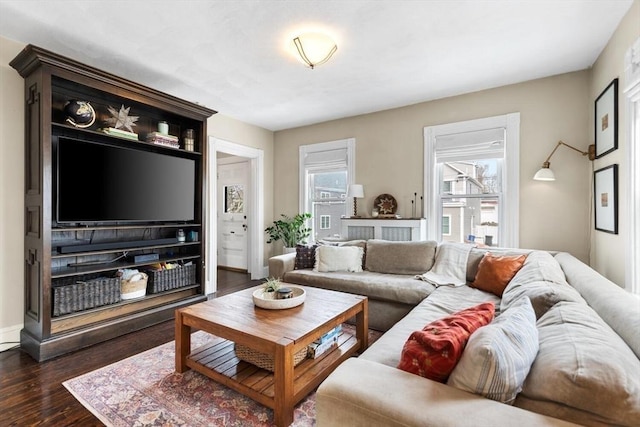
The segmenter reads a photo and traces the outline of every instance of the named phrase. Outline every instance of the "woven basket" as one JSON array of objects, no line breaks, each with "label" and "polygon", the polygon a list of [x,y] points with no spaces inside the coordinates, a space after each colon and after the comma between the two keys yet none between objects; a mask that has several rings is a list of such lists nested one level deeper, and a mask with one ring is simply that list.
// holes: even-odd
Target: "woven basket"
[{"label": "woven basket", "polygon": [[[261,368],[273,372],[274,370],[274,356],[266,354],[236,343],[235,348],[236,356],[242,360],[248,362]],[[308,350],[304,348],[294,355],[294,367],[298,365],[306,359]]]},{"label": "woven basket", "polygon": [[148,278],[147,292],[152,294],[195,284],[196,280],[196,264],[186,265],[166,270],[146,270]]},{"label": "woven basket", "polygon": [[147,274],[141,272],[140,274],[144,277],[140,280],[135,281],[125,280],[121,280],[121,296],[122,300],[137,298],[141,297],[146,295],[146,291],[148,278]]},{"label": "woven basket", "polygon": [[120,291],[120,278],[96,277],[92,275],[71,277],[55,280],[52,284],[52,313],[53,317],[59,316],[119,302],[121,298]]}]

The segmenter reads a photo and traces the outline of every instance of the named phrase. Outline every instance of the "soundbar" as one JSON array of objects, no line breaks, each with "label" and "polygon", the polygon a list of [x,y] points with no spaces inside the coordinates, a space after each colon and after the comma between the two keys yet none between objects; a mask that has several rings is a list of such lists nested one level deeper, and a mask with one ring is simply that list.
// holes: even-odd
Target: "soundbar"
[{"label": "soundbar", "polygon": [[107,242],[62,246],[58,247],[58,252],[62,254],[80,252],[97,251],[115,249],[124,249],[138,247],[154,246],[178,243],[178,239],[175,237],[171,238],[156,239],[132,241],[121,241]]},{"label": "soundbar", "polygon": [[159,254],[155,253],[150,254],[135,255],[134,257],[134,261],[135,263],[139,263],[159,260]]}]

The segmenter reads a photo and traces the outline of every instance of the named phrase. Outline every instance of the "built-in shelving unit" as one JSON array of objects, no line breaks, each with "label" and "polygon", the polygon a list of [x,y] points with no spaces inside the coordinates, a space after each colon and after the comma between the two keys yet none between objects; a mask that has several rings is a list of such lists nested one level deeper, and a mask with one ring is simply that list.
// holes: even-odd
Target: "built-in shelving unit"
[{"label": "built-in shelving unit", "polygon": [[[25,48],[10,64],[25,80],[25,302],[24,327],[21,333],[21,347],[38,361],[44,360],[170,319],[176,308],[204,300],[204,260],[206,231],[204,225],[204,179],[206,156],[206,121],[215,111],[174,97],[31,45]],[[57,223],[55,214],[56,168],[55,155],[60,138],[109,146],[163,154],[192,161],[195,165],[194,195],[194,219],[189,221],[107,222]],[[151,293],[139,298],[122,300],[62,314],[54,313],[56,288],[97,276],[111,278],[121,269],[144,269],[160,262],[170,262],[195,268],[195,278],[177,288]],[[139,118],[136,123],[137,141],[110,135],[101,131],[108,106],[119,108],[124,104]],[[82,128],[67,124],[64,105],[74,99],[88,101],[96,112],[96,123],[90,127]],[[180,149],[147,142],[145,136],[156,131],[160,120],[169,123],[169,135],[180,136]],[[194,131],[194,147],[188,150],[181,137],[188,128]],[[176,238],[177,230],[183,230],[189,238],[184,240]],[[153,253],[157,260],[135,258]],[[99,295],[100,289],[96,287],[91,296]]]}]

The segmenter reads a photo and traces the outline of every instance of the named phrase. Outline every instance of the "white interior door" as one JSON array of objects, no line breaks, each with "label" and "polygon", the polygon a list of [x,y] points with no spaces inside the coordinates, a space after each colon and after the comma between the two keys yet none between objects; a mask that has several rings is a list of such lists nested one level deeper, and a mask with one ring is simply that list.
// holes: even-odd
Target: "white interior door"
[{"label": "white interior door", "polygon": [[217,226],[218,234],[217,254],[218,266],[243,271],[248,271],[248,235],[247,228],[249,223],[247,217],[249,210],[247,204],[250,199],[248,192],[250,191],[249,180],[249,162],[246,158],[234,157],[217,158],[218,166],[217,192],[218,198]]}]

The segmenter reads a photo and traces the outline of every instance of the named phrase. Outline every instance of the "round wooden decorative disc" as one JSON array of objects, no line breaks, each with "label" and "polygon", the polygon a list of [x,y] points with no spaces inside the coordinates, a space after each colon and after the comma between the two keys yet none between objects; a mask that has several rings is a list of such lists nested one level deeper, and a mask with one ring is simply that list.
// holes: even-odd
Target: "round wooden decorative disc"
[{"label": "round wooden decorative disc", "polygon": [[395,199],[392,195],[388,194],[380,194],[374,201],[374,209],[377,208],[379,213],[384,215],[387,214],[395,214],[397,210],[397,203]]}]

